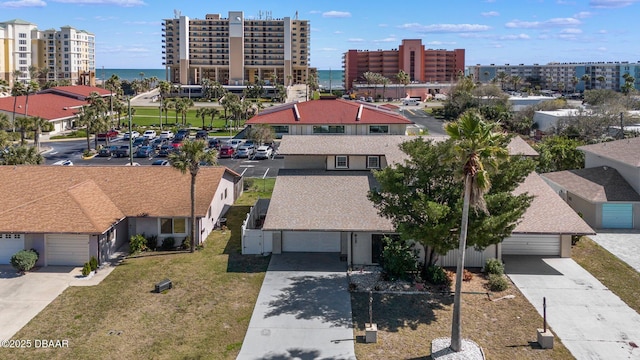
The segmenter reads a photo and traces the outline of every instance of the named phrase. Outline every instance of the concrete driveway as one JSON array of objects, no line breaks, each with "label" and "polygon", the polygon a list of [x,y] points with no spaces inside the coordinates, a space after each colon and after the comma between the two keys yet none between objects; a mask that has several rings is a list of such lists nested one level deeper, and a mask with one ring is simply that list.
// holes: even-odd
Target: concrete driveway
[{"label": "concrete driveway", "polygon": [[[578,359],[625,359],[640,358],[640,316],[590,274],[570,258],[543,258],[531,256],[504,256],[505,268],[507,275],[542,316],[543,296],[547,301],[547,323],[570,351]],[[531,329],[533,337],[536,329]]]},{"label": "concrete driveway", "polygon": [[640,231],[636,230],[600,230],[597,235],[590,235],[589,237],[601,246],[614,255],[632,267],[637,271],[640,272],[640,250]]},{"label": "concrete driveway", "polygon": [[345,262],[340,262],[338,254],[306,253],[273,254],[238,358],[242,360],[267,359],[279,360],[294,359],[355,359],[351,306]]}]

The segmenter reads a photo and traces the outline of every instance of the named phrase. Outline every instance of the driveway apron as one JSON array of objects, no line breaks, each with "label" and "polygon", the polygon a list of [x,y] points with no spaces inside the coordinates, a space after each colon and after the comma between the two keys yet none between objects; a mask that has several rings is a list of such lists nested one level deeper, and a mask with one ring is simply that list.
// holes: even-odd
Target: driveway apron
[{"label": "driveway apron", "polygon": [[591,235],[588,237],[617,257],[635,269],[636,271],[640,272],[640,250],[640,231],[636,230],[611,230],[603,230],[596,235]]},{"label": "driveway apron", "polygon": [[505,270],[513,282],[542,316],[543,310],[543,297],[546,297],[547,309],[547,323],[564,344],[577,359],[640,359],[640,316],[590,274],[570,258],[543,258],[531,256],[504,256]]},{"label": "driveway apron", "polygon": [[238,359],[242,360],[267,359],[355,359],[351,304],[346,273],[346,263],[340,261],[338,254],[312,253],[273,254],[263,282]]}]

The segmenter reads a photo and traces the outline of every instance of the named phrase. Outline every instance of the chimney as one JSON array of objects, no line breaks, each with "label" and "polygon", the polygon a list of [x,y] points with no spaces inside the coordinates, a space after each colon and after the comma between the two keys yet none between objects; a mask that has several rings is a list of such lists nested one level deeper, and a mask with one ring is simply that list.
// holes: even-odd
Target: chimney
[{"label": "chimney", "polygon": [[293,106],[295,118],[295,121],[300,121],[301,116],[300,115],[299,110],[297,106],[297,104],[294,104]]},{"label": "chimney", "polygon": [[356,121],[360,121],[362,116],[363,106],[364,105],[360,104],[358,110],[356,118]]}]

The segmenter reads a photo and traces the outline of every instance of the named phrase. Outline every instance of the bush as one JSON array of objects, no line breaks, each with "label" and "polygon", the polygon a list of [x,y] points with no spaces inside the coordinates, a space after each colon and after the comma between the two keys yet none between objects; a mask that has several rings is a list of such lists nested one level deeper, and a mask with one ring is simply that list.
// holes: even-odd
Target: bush
[{"label": "bush", "polygon": [[186,236],[183,241],[181,246],[183,250],[189,250],[191,245],[191,240],[190,236]]},{"label": "bush", "polygon": [[437,265],[432,265],[427,267],[424,278],[431,283],[435,285],[445,285],[447,286],[451,284],[451,281],[446,272],[443,268]]},{"label": "bush", "polygon": [[382,255],[382,267],[386,274],[392,279],[406,277],[408,272],[415,271],[417,268],[417,255],[415,251],[409,243],[402,241],[396,241],[386,236],[383,240],[385,244]]},{"label": "bush", "polygon": [[90,266],[90,270],[93,271],[97,270],[98,266],[98,261],[96,257],[92,256],[91,257],[89,263]]},{"label": "bush", "polygon": [[473,278],[473,274],[469,271],[466,269],[464,269],[463,276],[463,281],[467,281],[467,282],[472,280]]},{"label": "bush", "polygon": [[35,265],[38,259],[38,254],[31,250],[21,250],[12,256],[10,260],[11,265],[19,272],[25,272],[31,270]]},{"label": "bush", "polygon": [[146,245],[147,241],[144,235],[138,234],[139,235],[135,235],[130,238],[130,250],[131,254],[136,254],[140,252],[144,251],[148,248],[147,247]]},{"label": "bush", "polygon": [[485,264],[485,272],[489,274],[502,275],[504,274],[504,265],[500,260],[493,258],[492,259],[488,259]]},{"label": "bush", "polygon": [[148,236],[146,243],[147,249],[154,251],[157,249],[157,235],[153,235],[149,237]]},{"label": "bush", "polygon": [[91,273],[91,266],[89,262],[88,262],[84,264],[82,271],[82,275],[86,277],[87,276]]},{"label": "bush", "polygon": [[166,237],[168,238],[164,238],[162,242],[162,249],[167,250],[172,250],[175,246],[175,239],[172,237]]},{"label": "bush", "polygon": [[504,275],[498,274],[489,274],[488,278],[488,282],[489,288],[491,291],[498,292],[506,290],[509,286],[508,280],[507,279]]}]

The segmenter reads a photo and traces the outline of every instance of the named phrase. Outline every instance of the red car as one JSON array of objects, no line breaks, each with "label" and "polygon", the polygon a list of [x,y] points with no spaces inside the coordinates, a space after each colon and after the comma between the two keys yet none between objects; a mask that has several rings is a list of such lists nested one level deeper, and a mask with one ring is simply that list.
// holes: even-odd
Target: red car
[{"label": "red car", "polygon": [[234,151],[233,147],[225,145],[226,146],[221,146],[218,154],[219,158],[230,158],[234,156]]},{"label": "red car", "polygon": [[100,133],[96,135],[97,139],[100,140],[104,140],[108,139],[111,140],[117,137],[119,133],[118,132],[117,130],[113,129],[112,129],[104,133]]}]

